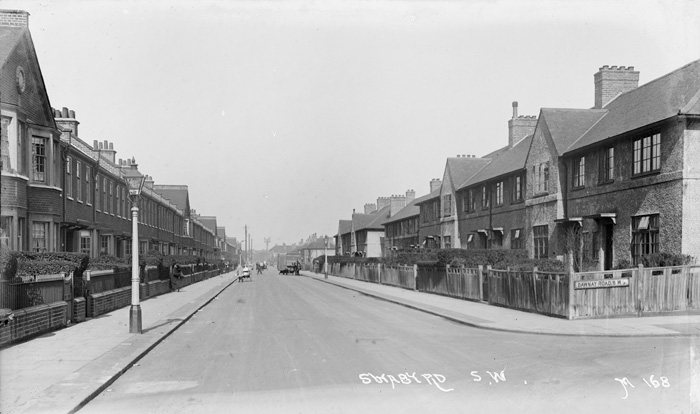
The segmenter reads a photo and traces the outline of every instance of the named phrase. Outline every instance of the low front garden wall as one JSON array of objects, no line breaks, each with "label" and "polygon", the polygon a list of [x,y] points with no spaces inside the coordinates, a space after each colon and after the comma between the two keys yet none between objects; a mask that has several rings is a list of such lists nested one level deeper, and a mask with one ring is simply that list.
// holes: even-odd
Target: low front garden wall
[{"label": "low front garden wall", "polygon": [[67,317],[69,310],[68,303],[64,301],[60,301],[47,304],[34,306],[12,311],[8,309],[0,310],[0,347],[22,340],[26,339],[64,327],[67,322]]}]

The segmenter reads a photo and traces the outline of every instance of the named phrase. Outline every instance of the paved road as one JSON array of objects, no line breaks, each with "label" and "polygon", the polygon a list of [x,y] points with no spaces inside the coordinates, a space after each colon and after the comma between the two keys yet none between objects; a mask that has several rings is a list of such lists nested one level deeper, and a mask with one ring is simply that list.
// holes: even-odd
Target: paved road
[{"label": "paved road", "polygon": [[306,413],[353,412],[498,412],[541,413],[564,409],[569,413],[610,412],[689,412],[689,388],[700,384],[690,373],[691,349],[698,349],[694,338],[587,338],[505,333],[472,328],[304,277],[280,276],[268,269],[263,276],[253,275],[253,282],[235,283],[174,333],[79,413],[301,412]]}]

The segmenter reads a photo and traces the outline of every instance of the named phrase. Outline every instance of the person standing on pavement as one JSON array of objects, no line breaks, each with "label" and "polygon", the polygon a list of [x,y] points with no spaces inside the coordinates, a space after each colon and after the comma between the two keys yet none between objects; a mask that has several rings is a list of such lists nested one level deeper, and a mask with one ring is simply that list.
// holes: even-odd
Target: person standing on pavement
[{"label": "person standing on pavement", "polygon": [[177,291],[179,292],[181,287],[180,285],[180,281],[182,277],[182,273],[179,264],[175,263],[172,267],[172,271],[171,273],[174,279],[173,288],[176,286],[177,287]]}]

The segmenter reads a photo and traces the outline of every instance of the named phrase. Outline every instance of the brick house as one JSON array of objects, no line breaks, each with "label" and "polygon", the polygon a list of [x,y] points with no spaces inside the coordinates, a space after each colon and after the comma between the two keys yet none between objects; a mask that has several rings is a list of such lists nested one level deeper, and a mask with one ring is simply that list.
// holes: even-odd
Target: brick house
[{"label": "brick house", "polygon": [[700,212],[697,208],[700,197],[700,61],[697,60],[637,88],[639,72],[630,67],[602,67],[595,75],[595,108],[588,111],[599,114],[586,130],[566,147],[559,166],[567,173],[561,183],[566,189],[563,218],[575,224],[581,231],[580,254],[583,268],[608,269],[623,260],[636,264],[642,255],[658,252],[680,253],[700,257]]},{"label": "brick house", "polygon": [[[94,141],[92,147],[79,137],[75,112],[67,109],[55,110],[51,107],[28,26],[29,15],[26,11],[0,10],[0,105],[1,191],[0,243],[14,250],[83,252],[93,256],[108,254],[122,257],[131,254],[131,216],[128,192],[123,175],[124,168],[136,168],[135,161],[117,161],[113,143]],[[181,208],[156,191],[153,180],[149,176],[140,198],[139,233],[139,249],[144,252],[155,248],[166,254],[184,253],[210,258],[216,257],[216,228],[210,229],[195,218],[190,218],[189,201],[186,197],[186,209]]]},{"label": "brick house", "polygon": [[632,67],[603,66],[594,76],[594,107],[589,109],[542,108],[537,118],[531,118],[521,133],[534,125],[531,137],[513,141],[512,130],[508,146],[484,157],[493,159],[460,189],[460,232],[468,248],[526,248],[534,258],[571,258],[570,264],[577,270],[601,270],[638,263],[642,255],[658,252],[682,253],[697,257],[700,253],[700,240],[695,236],[700,229],[700,214],[694,208],[700,199],[700,166],[700,145],[700,59],[639,87],[639,73]]},{"label": "brick house", "polygon": [[28,27],[29,13],[22,11],[0,11],[0,92],[1,186],[1,202],[0,241],[14,250],[55,251],[60,249],[60,225],[63,213],[62,196],[62,169],[60,132],[55,122],[34,46]]}]

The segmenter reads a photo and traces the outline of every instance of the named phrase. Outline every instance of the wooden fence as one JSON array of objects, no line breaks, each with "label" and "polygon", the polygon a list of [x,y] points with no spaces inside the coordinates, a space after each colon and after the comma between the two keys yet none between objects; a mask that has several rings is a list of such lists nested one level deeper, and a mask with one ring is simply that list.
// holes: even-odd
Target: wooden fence
[{"label": "wooden fence", "polygon": [[569,275],[562,273],[539,272],[536,268],[532,271],[516,271],[489,269],[488,274],[488,303],[515,309],[528,311],[542,314],[568,317],[569,311]]},{"label": "wooden fence", "polygon": [[482,300],[482,279],[483,275],[481,269],[453,268],[446,266],[418,266],[418,272],[416,280],[416,284],[417,290],[432,293],[463,299],[476,300]]},{"label": "wooden fence", "polygon": [[416,270],[414,266],[404,266],[400,265],[395,267],[382,266],[381,271],[381,284],[384,284],[414,290],[416,289]]},{"label": "wooden fence", "polygon": [[641,267],[631,269],[578,273],[573,274],[571,319],[617,316],[640,316],[676,312],[695,311],[700,310],[700,266],[684,266],[657,268],[645,268]]},{"label": "wooden fence", "polygon": [[391,267],[375,264],[349,263],[335,263],[329,266],[329,273],[338,276],[384,284],[463,299],[483,301],[493,305],[571,319],[653,315],[675,312],[700,311],[700,266],[683,266],[659,268],[643,268],[575,273],[554,272],[501,270],[481,267],[477,269],[430,266],[403,266]]}]

